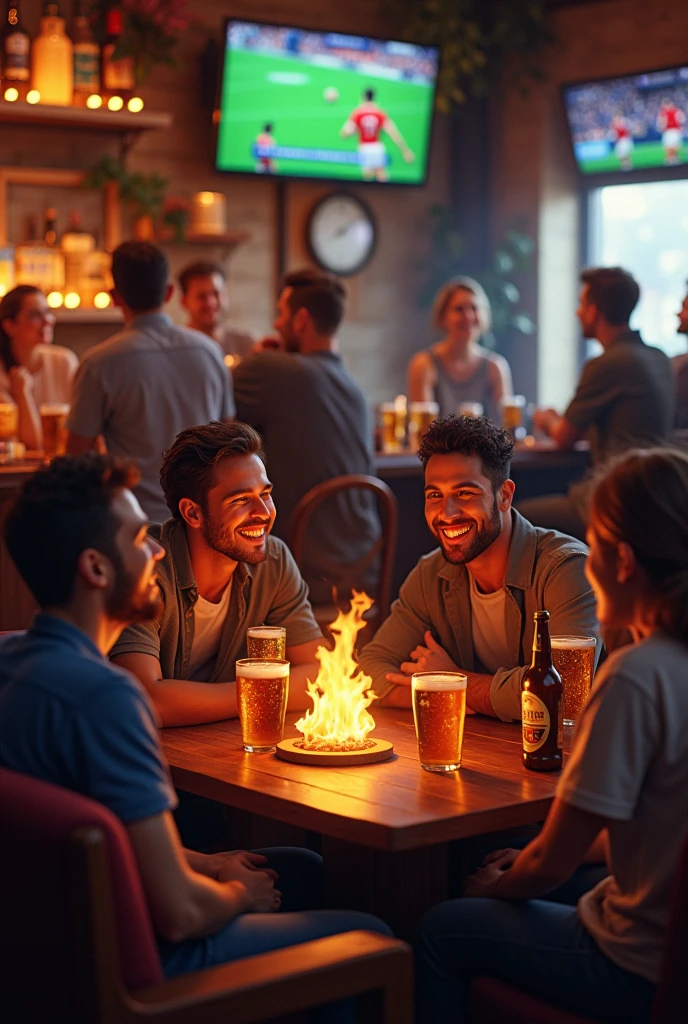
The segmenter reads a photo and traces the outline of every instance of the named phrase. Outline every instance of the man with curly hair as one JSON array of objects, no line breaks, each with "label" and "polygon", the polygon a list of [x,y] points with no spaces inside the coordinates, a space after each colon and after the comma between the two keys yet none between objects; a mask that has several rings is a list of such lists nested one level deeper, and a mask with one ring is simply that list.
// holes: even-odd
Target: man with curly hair
[{"label": "man with curly hair", "polygon": [[411,707],[411,675],[418,671],[462,671],[468,676],[467,701],[471,710],[508,721],[520,719],[521,680],[531,660],[534,610],[549,609],[552,635],[599,636],[594,598],[584,572],[586,545],[557,531],[535,528],[512,507],[515,485],[509,477],[513,448],[511,436],[488,419],[451,416],[433,422],[422,442],[418,456],[425,467],[425,519],[440,548],[423,557],[402,586],[390,615],[361,655],[361,666],[373,679],[374,688],[386,706]]}]

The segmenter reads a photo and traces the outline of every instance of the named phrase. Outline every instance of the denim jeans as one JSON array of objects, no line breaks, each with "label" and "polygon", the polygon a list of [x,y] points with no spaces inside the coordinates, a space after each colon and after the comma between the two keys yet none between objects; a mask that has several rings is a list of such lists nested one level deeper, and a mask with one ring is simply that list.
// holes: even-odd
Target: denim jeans
[{"label": "denim jeans", "polygon": [[544,900],[513,902],[480,898],[463,898],[442,903],[428,912],[421,921],[416,945],[418,1024],[435,1024],[439,1021],[458,1023],[468,1021],[467,999],[470,982],[480,974],[496,977],[560,1007],[605,1021],[627,1024],[648,1024],[656,986],[646,980],[619,967],[602,953],[580,921],[575,907]]}]

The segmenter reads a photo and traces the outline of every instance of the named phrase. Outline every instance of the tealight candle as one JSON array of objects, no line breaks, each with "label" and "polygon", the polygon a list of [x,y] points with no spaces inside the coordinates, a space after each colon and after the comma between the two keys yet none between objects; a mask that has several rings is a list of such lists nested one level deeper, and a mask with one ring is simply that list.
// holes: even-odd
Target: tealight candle
[{"label": "tealight candle", "polygon": [[224,235],[227,229],[226,212],[226,198],[224,194],[215,192],[204,191],[195,194],[191,200],[189,233],[200,235]]}]

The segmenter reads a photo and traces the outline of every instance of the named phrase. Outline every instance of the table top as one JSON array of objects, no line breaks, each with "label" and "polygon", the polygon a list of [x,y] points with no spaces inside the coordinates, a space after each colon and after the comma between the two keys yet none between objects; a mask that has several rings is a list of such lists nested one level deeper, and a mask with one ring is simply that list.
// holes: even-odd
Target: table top
[{"label": "table top", "polygon": [[[550,470],[553,466],[572,466],[584,468],[589,460],[589,447],[587,442],[580,442],[570,449],[559,449],[551,440],[516,443],[512,465],[513,470],[534,469]],[[376,452],[375,457],[376,471],[383,476],[408,475],[423,475],[423,468],[416,453],[409,450],[404,450],[396,453]]]},{"label": "table top", "polygon": [[[521,764],[521,728],[479,716],[467,716],[461,769],[445,776],[422,771],[418,760],[412,713],[404,710],[374,709],[376,724],[373,737],[393,741],[395,754],[389,762],[346,768],[327,768],[289,764],[270,754],[244,754],[241,744],[238,719],[205,725],[162,730],[162,744],[177,787],[253,813],[377,849],[392,851],[408,850],[542,821],[553,799],[559,774],[529,772]],[[284,738],[298,735],[292,724],[299,715],[289,714]]]}]

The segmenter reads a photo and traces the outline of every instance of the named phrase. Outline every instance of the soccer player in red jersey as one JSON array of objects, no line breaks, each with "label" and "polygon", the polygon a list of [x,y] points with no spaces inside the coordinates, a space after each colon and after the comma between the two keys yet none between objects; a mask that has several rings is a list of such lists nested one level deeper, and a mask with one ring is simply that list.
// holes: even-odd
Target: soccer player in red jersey
[{"label": "soccer player in red jersey", "polygon": [[413,162],[415,158],[392,119],[374,101],[375,94],[373,89],[366,89],[363,94],[363,102],[352,111],[340,132],[340,137],[348,137],[355,134],[360,135],[358,148],[363,176],[366,180],[374,177],[379,181],[389,180],[386,168],[386,152],[384,144],[380,139],[380,132],[385,131],[400,150],[403,158],[407,163]]},{"label": "soccer player in red jersey", "polygon": [[[257,136],[255,142],[256,146],[274,146],[276,141],[273,135],[273,125],[270,123],[266,123],[262,130]],[[277,169],[276,161],[270,157],[262,156],[258,158],[255,169],[259,173],[275,173]]]},{"label": "soccer player in red jersey", "polygon": [[662,100],[657,121],[657,128],[662,134],[662,143],[665,155],[665,164],[674,165],[680,162],[680,150],[683,140],[683,132],[682,128],[686,120],[685,114],[670,99],[666,98]]},{"label": "soccer player in red jersey", "polygon": [[615,143],[614,148],[623,170],[632,170],[631,154],[633,149],[633,139],[625,119],[620,112],[616,112],[612,120],[609,131],[609,138]]}]

